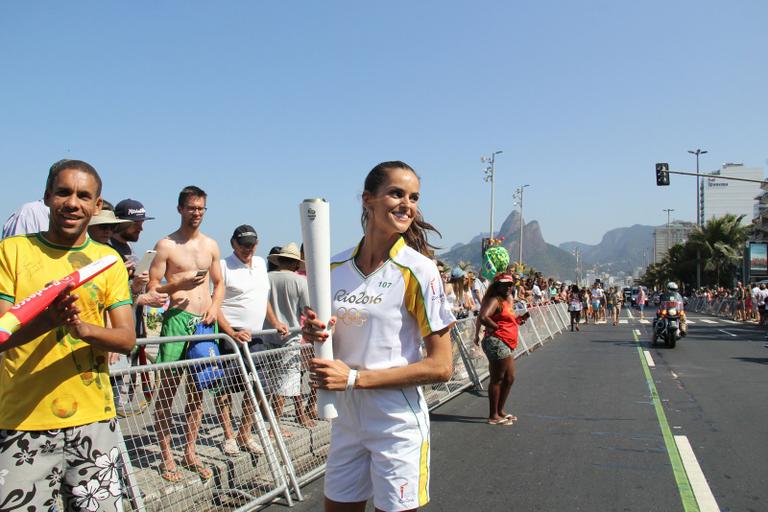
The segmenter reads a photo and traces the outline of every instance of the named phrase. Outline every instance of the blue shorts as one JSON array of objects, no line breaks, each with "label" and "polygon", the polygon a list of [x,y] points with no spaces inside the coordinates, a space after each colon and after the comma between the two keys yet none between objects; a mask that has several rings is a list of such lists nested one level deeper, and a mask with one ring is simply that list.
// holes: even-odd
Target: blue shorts
[{"label": "blue shorts", "polygon": [[601,304],[600,301],[593,301],[592,304],[593,310],[597,310],[599,309]]}]

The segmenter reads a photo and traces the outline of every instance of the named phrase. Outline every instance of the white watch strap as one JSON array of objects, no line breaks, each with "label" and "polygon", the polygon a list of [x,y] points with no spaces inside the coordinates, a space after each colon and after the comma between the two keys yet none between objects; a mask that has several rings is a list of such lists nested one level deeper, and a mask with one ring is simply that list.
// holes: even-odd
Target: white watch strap
[{"label": "white watch strap", "polygon": [[346,388],[346,390],[350,390],[354,388],[357,379],[358,373],[358,371],[354,369],[350,369],[350,371],[348,377]]}]

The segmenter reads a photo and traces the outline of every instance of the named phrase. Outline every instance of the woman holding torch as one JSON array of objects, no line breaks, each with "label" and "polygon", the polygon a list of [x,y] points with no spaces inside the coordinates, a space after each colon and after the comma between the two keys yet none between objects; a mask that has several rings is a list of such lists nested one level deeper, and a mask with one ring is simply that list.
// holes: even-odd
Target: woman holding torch
[{"label": "woman holding torch", "polygon": [[[427,406],[419,386],[448,380],[452,372],[452,353],[449,331],[455,320],[446,303],[442,282],[425,235],[436,229],[423,220],[419,211],[420,181],[414,170],[402,161],[380,163],[366,177],[362,199],[364,237],[358,245],[331,259],[332,319],[334,360],[313,359],[312,364],[312,385],[319,389],[337,391],[335,402],[339,417],[333,421],[325,484],[325,511],[363,511],[368,499],[373,496],[376,510],[387,511],[415,510],[429,501],[429,419]],[[302,332],[306,341],[319,342],[327,338],[325,319],[318,319],[313,310],[308,310]],[[425,354],[422,358],[422,340]]]}]

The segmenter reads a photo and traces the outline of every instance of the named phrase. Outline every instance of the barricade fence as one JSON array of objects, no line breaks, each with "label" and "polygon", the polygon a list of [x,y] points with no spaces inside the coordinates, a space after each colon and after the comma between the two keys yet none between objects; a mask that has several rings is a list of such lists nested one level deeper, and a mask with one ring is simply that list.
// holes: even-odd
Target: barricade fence
[{"label": "barricade fence", "polygon": [[[112,371],[113,390],[122,438],[124,505],[126,510],[166,511],[255,510],[281,497],[291,506],[294,498],[302,500],[301,486],[324,474],[330,440],[330,422],[316,418],[315,391],[309,386],[309,363],[314,355],[312,346],[290,337],[281,348],[264,349],[264,345],[243,346],[224,334],[172,338],[149,338],[138,340],[139,350],[148,354],[147,359],[137,357],[134,365]],[[482,350],[475,342],[476,317],[457,321],[451,332],[453,355],[453,374],[447,382],[424,386],[423,391],[430,411],[469,388],[482,389],[482,382],[488,375],[488,362]],[[519,328],[519,342],[513,357],[529,354],[568,326],[567,306],[561,303],[529,307],[530,319]],[[153,356],[178,342],[197,342],[218,339],[222,354],[209,353],[209,357],[160,363],[153,361]],[[272,330],[252,334],[256,337],[277,332]]]},{"label": "barricade fence", "polygon": [[757,307],[746,308],[747,301],[740,301],[734,298],[719,298],[717,297],[710,299],[704,296],[690,298],[686,307],[690,311],[737,320],[743,320],[748,319],[753,320],[757,320]]}]

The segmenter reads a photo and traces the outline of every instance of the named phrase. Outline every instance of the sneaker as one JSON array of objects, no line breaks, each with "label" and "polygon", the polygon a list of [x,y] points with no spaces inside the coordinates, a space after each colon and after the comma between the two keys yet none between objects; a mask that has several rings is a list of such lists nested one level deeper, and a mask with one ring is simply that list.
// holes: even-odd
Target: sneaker
[{"label": "sneaker", "polygon": [[239,454],[240,450],[237,443],[235,439],[231,438],[232,439],[226,439],[222,444],[221,448],[223,453],[229,456],[235,456]]},{"label": "sneaker", "polygon": [[251,453],[256,455],[260,455],[264,453],[264,451],[260,444],[252,437],[249,437],[246,441],[242,443],[244,449]]}]

